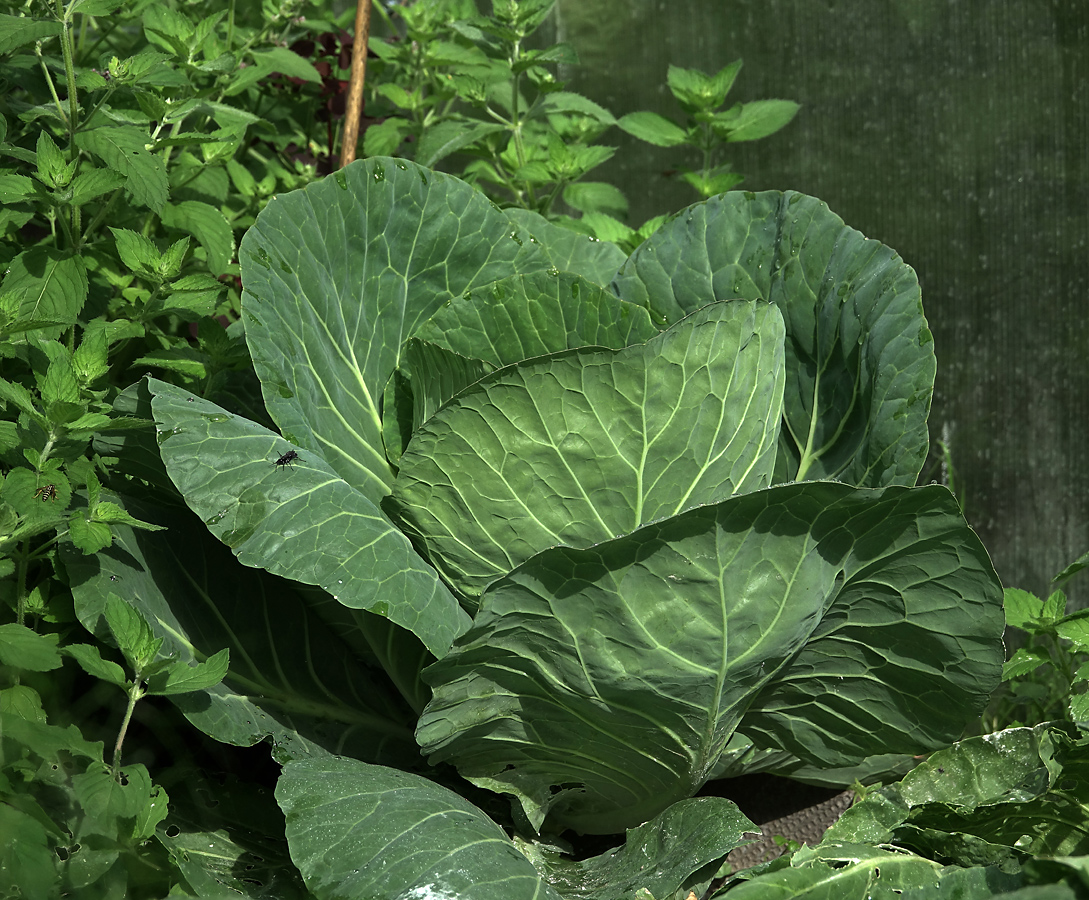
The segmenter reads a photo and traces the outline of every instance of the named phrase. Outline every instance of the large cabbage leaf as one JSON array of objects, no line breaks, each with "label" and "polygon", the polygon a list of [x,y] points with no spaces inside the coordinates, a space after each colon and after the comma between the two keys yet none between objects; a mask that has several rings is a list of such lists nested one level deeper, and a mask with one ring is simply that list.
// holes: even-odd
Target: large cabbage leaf
[{"label": "large cabbage leaf", "polygon": [[462,392],[420,428],[404,454],[391,501],[406,531],[427,547],[433,566],[468,597],[478,596],[486,585],[541,550],[559,544],[583,547],[630,532],[647,522],[674,515],[696,505],[769,486],[780,419],[783,331],[779,310],[763,302],[716,303],[689,316],[648,342],[619,350],[585,349],[544,356],[503,368]]},{"label": "large cabbage leaf", "polygon": [[837,483],[815,482],[780,486],[696,509],[585,550],[555,548],[537,555],[486,591],[472,629],[425,675],[436,690],[416,733],[432,762],[454,761],[463,775],[484,786],[517,795],[537,826],[550,812],[557,824],[605,834],[640,822],[701,787],[738,725],[766,746],[785,748],[809,762],[842,767],[874,753],[919,753],[948,744],[982,707],[1001,670],[1003,623],[999,585],[983,547],[964,521],[953,497],[944,487],[859,489]]},{"label": "large cabbage leaf", "polygon": [[374,502],[386,493],[393,476],[383,448],[381,399],[389,377],[397,367],[404,341],[448,299],[508,275],[550,267],[551,261],[539,244],[478,192],[460,180],[400,160],[370,158],[271,202],[242,240],[239,253],[244,267],[244,307],[247,339],[263,389],[266,407],[286,438],[301,447],[320,453],[341,478]]},{"label": "large cabbage leaf", "polygon": [[787,381],[776,481],[831,478],[858,486],[914,485],[928,452],[927,421],[936,366],[932,337],[923,314],[916,274],[892,249],[848,227],[819,200],[795,192],[762,192],[728,192],[680,212],[634,252],[612,284],[619,297],[646,306],[659,321],[667,324],[714,300],[762,297],[779,307],[785,320]]}]

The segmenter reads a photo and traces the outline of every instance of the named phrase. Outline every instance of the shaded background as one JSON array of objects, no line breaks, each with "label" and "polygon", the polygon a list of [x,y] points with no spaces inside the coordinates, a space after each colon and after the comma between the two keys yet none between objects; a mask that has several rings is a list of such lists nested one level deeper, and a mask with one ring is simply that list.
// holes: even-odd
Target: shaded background
[{"label": "shaded background", "polygon": [[[1044,594],[1052,577],[1089,548],[1089,67],[1089,3],[1084,0],[557,0],[554,38],[574,44],[583,65],[564,74],[570,88],[593,98],[617,115],[646,108],[683,120],[664,82],[669,63],[714,72],[739,56],[745,62],[728,102],[773,98],[795,99],[803,108],[788,128],[762,141],[731,145],[730,161],[745,177],[741,190],[793,189],[820,197],[849,225],[893,247],[918,272],[926,315],[935,336],[939,372],[930,422],[932,444],[943,438],[952,449],[953,486],[1005,584]],[[696,164],[680,150],[650,147],[614,129],[603,140],[621,147],[613,161],[592,176],[621,186],[631,201],[630,225],[698,200],[691,188],[662,174],[679,163]],[[1078,606],[1089,605],[1089,574],[1066,587]],[[924,480],[947,480],[934,446]]]}]

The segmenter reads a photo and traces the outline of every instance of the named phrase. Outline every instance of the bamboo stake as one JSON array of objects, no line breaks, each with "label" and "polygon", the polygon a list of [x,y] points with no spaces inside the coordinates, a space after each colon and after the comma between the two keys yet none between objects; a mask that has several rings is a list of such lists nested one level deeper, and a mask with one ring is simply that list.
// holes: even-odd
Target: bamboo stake
[{"label": "bamboo stake", "polygon": [[371,7],[372,0],[359,0],[356,13],[351,72],[348,95],[346,102],[346,113],[340,162],[341,169],[355,159],[364,98],[364,90]]}]

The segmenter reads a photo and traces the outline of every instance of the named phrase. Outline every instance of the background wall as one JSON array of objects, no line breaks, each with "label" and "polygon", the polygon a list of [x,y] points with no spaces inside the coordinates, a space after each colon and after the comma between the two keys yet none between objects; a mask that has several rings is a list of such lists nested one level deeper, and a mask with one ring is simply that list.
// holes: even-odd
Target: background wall
[{"label": "background wall", "polygon": [[[557,0],[557,38],[573,43],[584,65],[568,73],[571,86],[619,114],[643,108],[680,117],[664,84],[669,63],[714,71],[740,56],[745,64],[729,98],[734,101],[779,97],[798,100],[803,110],[784,131],[760,142],[734,145],[734,167],[747,176],[742,190],[793,189],[819,196],[851,226],[894,247],[918,273],[939,361],[931,425],[932,441],[944,437],[951,446],[958,494],[1005,584],[1044,593],[1051,577],[1089,548],[1089,4],[1082,0]],[[647,147],[615,130],[605,138],[621,148],[604,177],[619,184],[632,200],[631,223],[680,208],[697,199],[688,187],[661,174],[686,159],[674,150]],[[1089,575],[1068,588],[1080,605],[1089,605]],[[937,453],[926,480],[943,480]]]}]

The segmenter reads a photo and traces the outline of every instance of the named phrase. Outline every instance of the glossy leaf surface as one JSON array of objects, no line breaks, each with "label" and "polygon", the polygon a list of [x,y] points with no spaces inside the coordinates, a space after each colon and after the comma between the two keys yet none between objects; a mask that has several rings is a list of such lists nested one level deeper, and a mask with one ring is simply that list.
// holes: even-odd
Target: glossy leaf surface
[{"label": "glossy leaf surface", "polygon": [[585,349],[536,358],[493,373],[456,397],[421,427],[406,451],[391,500],[406,530],[423,542],[440,573],[466,595],[477,596],[486,585],[541,550],[557,544],[583,547],[633,531],[644,523],[769,484],[777,434],[782,386],[782,324],[777,309],[765,303],[722,303],[700,310],[650,341],[618,351]]},{"label": "glossy leaf surface", "polygon": [[340,478],[316,453],[294,451],[272,432],[169,384],[151,380],[152,407],[160,429],[160,452],[169,473],[188,504],[243,563],[307,584],[320,586],[347,607],[374,611],[415,633],[434,654],[442,656],[455,635],[467,628],[468,620],[454,598],[399,531],[367,497]]},{"label": "glossy leaf surface", "polygon": [[292,857],[312,894],[319,900],[354,898],[370,900],[399,900],[407,897],[476,900],[560,900],[532,865],[517,849],[502,829],[461,796],[433,782],[408,773],[343,758],[300,761],[287,766],[277,786],[276,797],[287,818],[287,835]]},{"label": "glossy leaf surface", "polygon": [[402,160],[378,158],[358,162],[302,190],[280,196],[265,209],[243,240],[239,252],[244,268],[246,333],[270,414],[291,442],[322,455],[332,469],[348,484],[376,503],[387,492],[393,476],[383,450],[381,399],[387,381],[398,364],[403,342],[448,299],[511,274],[545,268],[551,263],[539,245],[478,192],[464,182]]},{"label": "glossy leaf surface", "polygon": [[551,812],[558,823],[605,834],[644,821],[670,803],[692,795],[710,774],[738,724],[762,747],[780,747],[821,766],[846,766],[872,754],[924,752],[949,743],[981,708],[1002,667],[999,587],[985,552],[944,488],[861,490],[834,483],[805,483],[760,491],[699,508],[585,550],[556,548],[537,555],[486,591],[473,627],[426,675],[436,689],[416,735],[432,761],[453,760],[465,776],[484,786],[516,794],[535,825]]},{"label": "glossy leaf surface", "polygon": [[776,482],[830,478],[859,486],[914,485],[928,449],[927,423],[936,365],[932,337],[922,311],[919,286],[914,272],[892,249],[848,227],[818,199],[791,192],[750,193],[734,191],[682,211],[634,252],[612,284],[619,297],[646,306],[658,320],[667,323],[715,300],[763,298],[780,308],[785,322],[787,380]]}]

